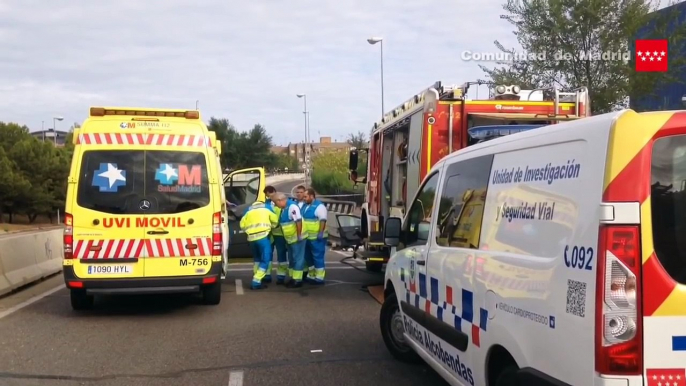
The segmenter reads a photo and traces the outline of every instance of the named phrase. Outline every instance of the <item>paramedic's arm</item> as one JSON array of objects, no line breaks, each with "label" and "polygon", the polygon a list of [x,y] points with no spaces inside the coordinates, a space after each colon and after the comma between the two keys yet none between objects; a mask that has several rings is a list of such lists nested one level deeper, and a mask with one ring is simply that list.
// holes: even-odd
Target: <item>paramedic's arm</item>
[{"label": "paramedic's arm", "polygon": [[302,230],[303,225],[302,222],[302,218],[300,210],[297,205],[290,205],[289,209],[289,218],[290,220],[295,222],[297,230],[298,240],[301,240]]},{"label": "paramedic's arm", "polygon": [[246,216],[243,216],[240,221],[240,226],[241,230],[245,231],[246,223]]},{"label": "paramedic's arm", "polygon": [[315,216],[318,218],[319,222],[319,235],[323,235],[324,230],[326,229],[326,225],[328,217],[328,212],[325,206],[326,205],[320,205],[316,208],[315,212]]}]

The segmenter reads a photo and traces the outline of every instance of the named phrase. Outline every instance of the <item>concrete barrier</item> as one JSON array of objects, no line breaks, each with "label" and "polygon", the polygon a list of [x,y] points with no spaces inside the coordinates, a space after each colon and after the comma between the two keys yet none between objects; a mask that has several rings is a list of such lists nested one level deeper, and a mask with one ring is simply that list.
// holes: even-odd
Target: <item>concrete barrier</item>
[{"label": "concrete barrier", "polygon": [[304,174],[300,173],[302,174],[284,174],[267,176],[266,178],[266,182],[268,185],[286,181],[297,180],[304,180]]},{"label": "concrete barrier", "polygon": [[61,271],[63,255],[62,229],[55,229],[47,231],[40,231],[9,235],[0,237],[0,296],[45,277]]}]

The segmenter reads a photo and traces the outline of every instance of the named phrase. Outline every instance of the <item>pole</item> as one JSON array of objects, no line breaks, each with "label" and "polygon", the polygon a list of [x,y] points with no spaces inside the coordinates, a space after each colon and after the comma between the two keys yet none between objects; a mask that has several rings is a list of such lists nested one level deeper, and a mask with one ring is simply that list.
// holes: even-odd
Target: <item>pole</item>
[{"label": "pole", "polygon": [[309,172],[309,132],[308,121],[307,100],[307,96],[305,95],[303,96],[304,102],[304,107],[305,131],[305,141],[303,150],[304,156],[305,165],[306,165],[305,169],[304,184],[307,185],[307,181]]},{"label": "pole", "polygon": [[53,118],[53,143],[56,147],[56,138],[57,134],[56,129],[56,118]]},{"label": "pole", "polygon": [[383,67],[384,69],[383,62],[383,40],[380,41],[381,63],[381,97],[382,113],[382,117],[383,117],[385,113],[384,102],[384,76]]}]

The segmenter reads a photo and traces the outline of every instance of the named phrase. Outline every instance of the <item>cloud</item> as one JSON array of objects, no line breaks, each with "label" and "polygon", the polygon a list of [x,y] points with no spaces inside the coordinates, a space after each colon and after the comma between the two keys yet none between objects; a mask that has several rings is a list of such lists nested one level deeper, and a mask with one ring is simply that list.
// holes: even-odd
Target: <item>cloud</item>
[{"label": "cloud", "polygon": [[306,92],[312,137],[329,136],[342,141],[350,132],[368,131],[381,114],[380,45],[370,46],[364,41],[371,36],[383,36],[385,107],[387,111],[439,80],[452,85],[485,77],[475,62],[461,60],[461,51],[495,52],[494,39],[510,46],[517,44],[510,25],[500,19],[502,0],[452,0],[398,1],[264,0],[252,2],[157,0],[152,1],[122,0],[107,3],[78,0],[5,0],[0,6],[0,120],[18,122],[38,131],[43,120],[48,128],[54,115],[65,116],[65,122],[58,123],[58,130],[85,119],[89,106],[99,105],[194,108],[197,99],[204,118],[224,117],[245,131],[257,122],[264,125],[277,143],[283,144],[303,139],[303,101],[294,95]]}]

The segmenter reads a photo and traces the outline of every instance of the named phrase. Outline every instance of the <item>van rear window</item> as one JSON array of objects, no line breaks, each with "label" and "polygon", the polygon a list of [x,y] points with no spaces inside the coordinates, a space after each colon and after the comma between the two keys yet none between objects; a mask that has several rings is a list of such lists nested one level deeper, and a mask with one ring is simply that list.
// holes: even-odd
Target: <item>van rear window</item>
[{"label": "van rear window", "polygon": [[210,199],[206,158],[203,153],[178,151],[110,150],[106,151],[87,151],[83,152],[77,196],[77,204],[84,208],[112,214],[169,214],[178,213],[203,207],[209,205]]},{"label": "van rear window", "polygon": [[656,255],[661,264],[669,275],[679,283],[686,284],[686,230],[686,135],[679,135],[656,139],[653,145],[651,169],[651,205],[653,242]]}]

